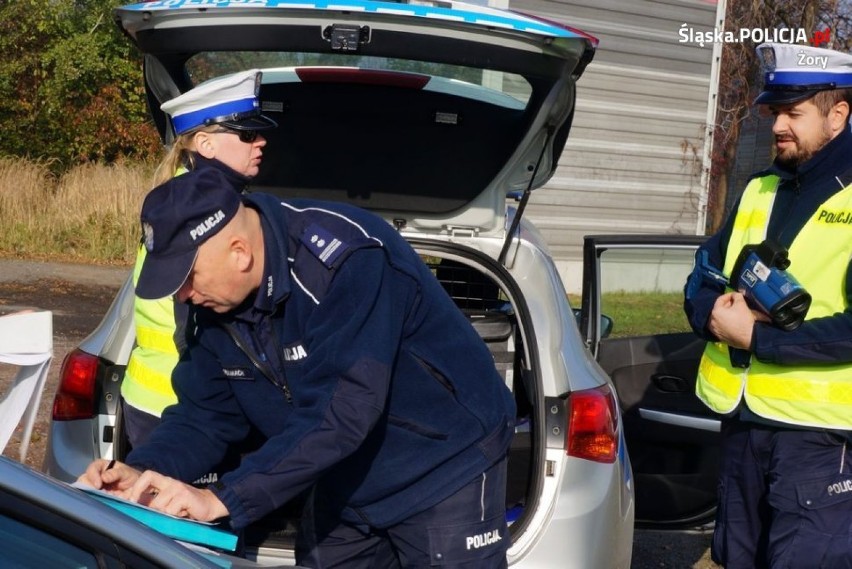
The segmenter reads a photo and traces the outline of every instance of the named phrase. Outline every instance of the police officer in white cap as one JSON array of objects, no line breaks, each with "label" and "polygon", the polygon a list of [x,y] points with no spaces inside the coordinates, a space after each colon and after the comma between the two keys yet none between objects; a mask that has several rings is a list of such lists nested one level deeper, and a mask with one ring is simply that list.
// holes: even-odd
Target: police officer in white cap
[{"label": "police officer in white cap", "polygon": [[156,180],[157,185],[172,177],[181,168],[194,169],[197,157],[220,162],[238,174],[251,178],[257,175],[265,142],[262,132],[277,126],[275,121],[262,113],[259,95],[262,73],[255,69],[215,78],[202,83],[181,95],[162,104],[161,109],[171,117],[176,137],[168,155],[161,165],[162,179]]},{"label": "police officer in white cap", "polygon": [[711,264],[730,277],[742,248],[770,239],[789,251],[789,271],[813,298],[802,325],[790,330],[776,324],[735,289],[704,278],[698,266],[687,282],[685,309],[694,331],[707,341],[696,384],[697,396],[722,417],[721,464],[717,515],[712,546],[713,560],[729,569],[765,567],[852,567],[852,382],[852,134],[848,123],[852,98],[852,56],[829,50],[789,44],[760,44],[757,49],[765,71],[764,88],[755,101],[773,113],[776,158],[770,167],[753,176],[724,226],[701,247]]},{"label": "police officer in white cap", "polygon": [[[192,170],[216,169],[232,180],[235,187],[245,188],[258,173],[266,140],[262,133],[277,126],[274,120],[262,114],[259,92],[262,76],[259,70],[253,69],[211,79],[162,104],[161,109],[171,118],[175,139],[157,170],[154,185],[159,185],[176,175]],[[142,444],[159,421],[163,410],[177,400],[171,384],[171,374],[178,360],[179,346],[175,344],[182,341],[182,326],[187,311],[186,306],[174,302],[172,298],[145,300],[137,297],[135,301],[135,320],[137,344],[132,353],[121,388],[124,430],[131,447]],[[200,483],[214,482],[223,472],[235,464],[236,456],[226,459],[219,469],[201,478]],[[146,254],[143,246],[139,252],[134,273],[135,285]]]}]

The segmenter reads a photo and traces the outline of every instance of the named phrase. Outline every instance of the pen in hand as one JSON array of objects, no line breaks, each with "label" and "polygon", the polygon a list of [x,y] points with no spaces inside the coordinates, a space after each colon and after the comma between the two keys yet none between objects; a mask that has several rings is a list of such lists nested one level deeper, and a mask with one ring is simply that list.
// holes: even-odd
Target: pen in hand
[{"label": "pen in hand", "polygon": [[116,461],[115,459],[111,459],[105,470],[109,470],[113,468],[116,463]]}]

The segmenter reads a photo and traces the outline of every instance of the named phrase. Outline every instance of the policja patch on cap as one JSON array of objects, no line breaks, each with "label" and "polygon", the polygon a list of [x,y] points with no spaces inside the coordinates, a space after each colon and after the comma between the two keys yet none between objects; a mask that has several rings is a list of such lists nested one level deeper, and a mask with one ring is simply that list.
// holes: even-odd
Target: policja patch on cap
[{"label": "policja patch on cap", "polygon": [[144,244],[147,252],[136,286],[136,295],[144,299],[157,299],[170,296],[177,292],[189,276],[201,245],[224,228],[236,214],[241,204],[240,190],[221,171],[211,168],[204,168],[178,176],[153,189],[144,200],[140,217],[142,222]]},{"label": "policja patch on cap", "polygon": [[852,87],[852,55],[832,50],[801,45],[778,43],[762,43],[756,48],[764,73],[764,89],[755,100],[755,104],[785,105],[799,102],[808,99],[819,91]]},{"label": "policja patch on cap", "polygon": [[262,130],[277,127],[277,122],[262,114],[259,96],[262,73],[258,68],[246,71],[217,77],[201,83],[183,94],[163,103],[159,108],[171,116],[175,131],[178,135],[200,127],[218,124],[236,130]]}]

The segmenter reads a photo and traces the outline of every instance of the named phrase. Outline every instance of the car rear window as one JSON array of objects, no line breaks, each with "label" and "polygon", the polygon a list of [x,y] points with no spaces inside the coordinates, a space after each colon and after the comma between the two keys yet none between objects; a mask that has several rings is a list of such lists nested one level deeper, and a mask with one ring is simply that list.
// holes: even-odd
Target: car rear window
[{"label": "car rear window", "polygon": [[194,55],[186,62],[185,67],[194,85],[217,76],[253,68],[264,69],[266,76],[263,81],[299,80],[296,74],[285,74],[287,70],[299,68],[356,69],[363,71],[377,71],[425,76],[430,79],[428,88],[507,107],[521,109],[525,108],[532,94],[532,87],[524,77],[507,72],[424,61],[419,61],[371,56],[289,52],[205,52]]}]

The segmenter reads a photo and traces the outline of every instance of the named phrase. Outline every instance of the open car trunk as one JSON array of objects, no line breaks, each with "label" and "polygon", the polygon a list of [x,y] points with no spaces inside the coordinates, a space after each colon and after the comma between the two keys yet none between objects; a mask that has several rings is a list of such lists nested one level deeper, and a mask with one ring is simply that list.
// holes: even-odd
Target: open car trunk
[{"label": "open car trunk", "polygon": [[404,218],[407,230],[433,234],[460,228],[487,235],[505,234],[505,195],[540,187],[552,176],[570,130],[576,82],[593,57],[597,40],[575,29],[522,14],[444,0],[391,3],[351,0],[339,4],[272,2],[255,5],[148,2],[116,9],[116,22],[144,55],[145,87],[151,114],[165,144],[174,140],[174,131],[159,105],[208,79],[248,69],[261,69],[263,74],[259,95],[263,113],[277,122],[277,127],[265,132],[264,165],[253,187],[282,195],[353,203],[391,219]]},{"label": "open car trunk", "polygon": [[263,153],[276,159],[267,161],[252,188],[292,198],[303,197],[351,203],[365,208],[442,216],[464,207],[477,196],[508,161],[534,116],[520,106],[506,106],[483,100],[418,87],[419,74],[395,75],[352,69],[325,70],[299,68],[300,82],[274,82],[274,73],[267,72],[260,97],[287,110],[279,114],[268,112],[279,121],[279,128],[263,132],[268,141]]}]

